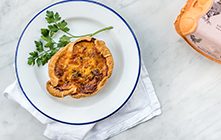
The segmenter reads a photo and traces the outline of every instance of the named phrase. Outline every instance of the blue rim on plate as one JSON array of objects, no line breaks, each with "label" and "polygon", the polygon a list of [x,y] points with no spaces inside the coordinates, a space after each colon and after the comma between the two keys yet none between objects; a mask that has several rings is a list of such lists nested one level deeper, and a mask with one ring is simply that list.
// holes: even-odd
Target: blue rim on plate
[{"label": "blue rim on plate", "polygon": [[[18,83],[23,93],[27,99],[35,109],[39,111],[40,113],[53,120],[62,123],[72,125],[83,125],[95,123],[99,121],[103,120],[109,117],[115,113],[123,107],[130,98],[132,95],[137,85],[139,79],[141,68],[141,57],[139,45],[138,41],[132,29],[129,25],[124,18],[115,11],[109,7],[101,3],[95,1],[87,0],[64,0],[50,5],[45,8],[35,15],[29,22],[25,27],[23,31],[22,32],[21,36],[19,38],[16,49],[15,56],[15,70]],[[131,33],[132,34],[137,46],[139,59],[139,64],[138,73],[137,77],[136,82],[129,96],[123,104],[117,109],[116,110],[105,117],[101,118],[100,119],[89,122],[81,123],[67,122],[59,120],[47,115],[47,114],[38,109],[31,101],[28,97],[24,91],[22,86],[21,85],[19,78],[17,67],[17,59],[18,49],[20,44],[21,38],[22,40],[23,35],[30,24],[37,16],[46,10],[51,7],[60,4],[65,3],[68,2],[86,2],[98,5],[105,8],[109,10],[119,17],[125,24],[127,26]]]}]

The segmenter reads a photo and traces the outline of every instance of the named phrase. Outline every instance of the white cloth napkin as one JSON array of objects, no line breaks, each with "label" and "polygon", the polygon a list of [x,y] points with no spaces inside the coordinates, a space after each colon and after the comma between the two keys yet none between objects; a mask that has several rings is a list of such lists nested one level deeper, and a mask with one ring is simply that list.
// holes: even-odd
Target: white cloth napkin
[{"label": "white cloth napkin", "polygon": [[15,101],[32,114],[36,118],[42,123],[47,125],[44,135],[50,139],[57,140],[101,140],[109,138],[137,125],[146,121],[161,113],[160,105],[156,95],[147,71],[144,65],[142,63],[141,75],[136,89],[133,95],[126,105],[116,113],[108,118],[102,121],[93,124],[77,126],[75,125],[69,125],[56,122],[46,117],[37,111],[26,99],[19,87],[16,81],[5,89],[4,93],[5,97],[6,97]]}]

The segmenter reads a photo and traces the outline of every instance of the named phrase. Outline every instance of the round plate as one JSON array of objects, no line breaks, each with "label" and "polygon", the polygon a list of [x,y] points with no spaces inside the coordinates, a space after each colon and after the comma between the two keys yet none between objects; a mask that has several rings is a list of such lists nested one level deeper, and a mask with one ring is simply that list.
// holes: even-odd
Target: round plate
[{"label": "round plate", "polygon": [[[137,40],[132,30],[125,20],[116,12],[112,9],[100,3],[92,1],[76,0],[72,1],[63,1],[50,5],[35,15],[27,25],[21,35],[17,45],[15,60],[16,75],[20,86],[27,100],[40,112],[46,116],[56,121],[68,124],[79,125],[93,123],[105,119],[116,112],[128,101],[136,87],[139,78],[141,65],[139,48]],[[67,21],[72,33],[78,35],[92,32],[107,26],[113,26],[115,29],[101,33],[95,37],[99,39],[104,40],[112,53],[115,63],[112,76],[108,81],[105,86],[97,95],[81,99],[76,99],[68,97],[61,99],[51,96],[46,89],[46,83],[49,79],[47,65],[40,67],[27,65],[27,59],[31,51],[35,50],[34,40],[38,39],[40,36],[40,28],[47,27],[47,23],[45,21],[45,15],[47,10],[51,10],[60,14],[62,18]]]}]

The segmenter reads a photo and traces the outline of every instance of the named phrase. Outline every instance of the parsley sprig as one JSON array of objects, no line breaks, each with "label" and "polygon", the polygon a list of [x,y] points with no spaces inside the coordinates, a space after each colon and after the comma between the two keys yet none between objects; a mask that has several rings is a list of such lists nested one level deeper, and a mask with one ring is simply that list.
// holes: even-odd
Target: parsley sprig
[{"label": "parsley sprig", "polygon": [[[36,48],[36,50],[32,52],[29,53],[28,62],[29,65],[33,65],[37,64],[37,66],[45,65],[56,52],[61,48],[65,46],[72,41],[70,39],[77,38],[88,36],[94,36],[104,31],[110,30],[114,28],[112,26],[106,27],[97,31],[93,33],[82,35],[74,35],[69,32],[70,30],[67,25],[69,24],[64,20],[61,19],[61,17],[58,12],[48,11],[46,12],[46,16],[45,18],[48,24],[47,28],[41,28],[41,36],[39,40],[35,41],[34,41]],[[58,39],[60,40],[56,41],[54,39],[55,35],[59,32],[65,33]]]}]

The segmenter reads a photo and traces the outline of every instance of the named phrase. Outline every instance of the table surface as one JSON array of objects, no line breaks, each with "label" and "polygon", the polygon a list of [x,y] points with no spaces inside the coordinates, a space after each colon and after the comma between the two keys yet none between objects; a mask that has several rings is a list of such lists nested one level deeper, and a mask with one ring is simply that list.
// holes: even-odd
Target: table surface
[{"label": "table surface", "polygon": [[[124,140],[137,139],[144,140],[148,139],[153,140],[170,140],[175,139],[184,140],[188,140],[192,139],[197,140],[211,140],[220,139],[221,135],[221,122],[219,122],[221,115],[219,112],[221,107],[221,87],[219,82],[221,82],[221,65],[208,60],[193,50],[177,35],[174,29],[173,23],[182,6],[184,5],[185,0],[102,0],[99,1],[113,8],[121,14],[130,24],[134,30],[138,38],[141,48],[143,58],[162,106],[162,115],[110,139],[115,140],[119,139]],[[49,4],[57,1],[55,0],[29,1],[27,0],[1,0],[0,3],[0,90],[1,94],[5,87],[15,80],[13,65],[13,60],[15,47],[22,30],[32,16],[44,7]],[[17,104],[7,99],[2,95],[0,99],[0,139],[9,140],[18,139],[31,140],[47,139],[42,135],[45,127]]]}]

